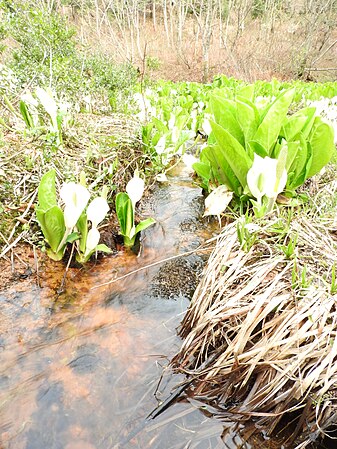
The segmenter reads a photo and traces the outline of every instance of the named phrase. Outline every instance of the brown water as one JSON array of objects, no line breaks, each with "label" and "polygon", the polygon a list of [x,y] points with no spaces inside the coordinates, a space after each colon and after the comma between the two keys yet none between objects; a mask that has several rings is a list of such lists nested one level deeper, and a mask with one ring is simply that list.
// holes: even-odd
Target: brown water
[{"label": "brown water", "polygon": [[[121,253],[81,269],[70,269],[66,279],[64,291],[59,292],[65,268],[62,263],[47,261],[40,267],[38,283],[28,279],[17,283],[15,287],[0,294],[0,449],[193,449],[282,448],[275,440],[252,440],[247,444],[230,426],[224,430],[224,424],[212,416],[207,407],[193,400],[176,403],[155,419],[146,418],[165,399],[182,378],[171,373],[166,367],[171,356],[177,352],[181,343],[175,332],[189,303],[189,298],[195,285],[202,265],[202,256],[193,254],[182,258],[167,261],[142,270],[145,266],[196,248],[218,230],[200,220],[203,209],[203,200],[200,189],[192,185],[188,171],[181,170],[171,180],[170,184],[157,189],[147,202],[144,216],[154,216],[158,224],[146,230],[139,258],[129,253]],[[136,270],[140,270],[114,283],[106,283]]]},{"label": "brown water", "polygon": [[[237,436],[231,437],[226,447],[221,439],[223,425],[215,419],[207,418],[198,408],[196,403],[178,403],[154,420],[146,420],[147,415],[163,400],[167,397],[179,378],[164,370],[168,360],[179,348],[180,342],[176,335],[176,329],[189,302],[183,290],[192,289],[196,279],[189,279],[189,268],[200,268],[201,258],[193,254],[176,266],[170,261],[139,272],[115,283],[94,288],[105,282],[156,261],[197,247],[211,234],[210,230],[200,229],[199,219],[202,212],[201,190],[192,186],[187,172],[182,171],[178,177],[172,177],[170,185],[159,188],[149,203],[148,212],[157,219],[157,224],[146,231],[140,258],[130,254],[120,254],[79,270],[70,268],[66,281],[64,293],[58,294],[65,266],[48,261],[40,269],[39,286],[31,280],[21,281],[15,288],[1,293],[0,302],[0,449],[92,449],[129,448],[203,448],[238,447]],[[183,271],[183,282],[179,284],[175,271]],[[163,372],[163,378],[157,391],[158,383]]]},{"label": "brown water", "polygon": [[[195,254],[161,263],[142,270],[144,266],[196,248],[218,230],[199,220],[203,210],[203,200],[200,189],[192,185],[188,171],[181,169],[169,184],[157,189],[147,203],[145,214],[153,216],[158,223],[145,232],[140,257],[127,253],[122,253],[81,269],[70,269],[66,279],[64,292],[59,292],[65,268],[63,264],[46,261],[40,269],[39,282],[27,280],[18,283],[13,289],[0,293],[0,449],[194,449],[281,448],[271,440],[246,443],[229,427],[224,430],[224,424],[212,417],[203,406],[194,400],[176,403],[155,419],[145,419],[162,402],[182,378],[165,369],[171,356],[177,352],[181,343],[175,332],[186,309],[202,265],[202,257]],[[137,269],[141,270],[114,283],[105,284]]]}]

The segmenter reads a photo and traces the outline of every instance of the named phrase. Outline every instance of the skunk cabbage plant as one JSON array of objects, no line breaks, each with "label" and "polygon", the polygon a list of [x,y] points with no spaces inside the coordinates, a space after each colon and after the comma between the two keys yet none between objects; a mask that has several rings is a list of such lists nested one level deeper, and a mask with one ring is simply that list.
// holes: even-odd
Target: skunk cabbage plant
[{"label": "skunk cabbage plant", "polygon": [[121,234],[123,237],[125,247],[130,247],[134,246],[137,234],[156,222],[153,218],[149,218],[140,222],[138,225],[135,225],[134,219],[135,205],[142,197],[144,190],[144,181],[139,176],[138,171],[136,171],[132,179],[127,183],[126,190],[127,193],[123,192],[117,193],[115,201],[117,217],[120,225]]},{"label": "skunk cabbage plant", "polygon": [[254,86],[248,86],[235,100],[231,100],[221,93],[220,89],[211,97],[210,104],[214,120],[209,121],[212,129],[207,145],[200,154],[200,161],[194,164],[194,169],[201,179],[202,186],[208,190],[212,190],[212,186],[225,185],[242,201],[246,198],[252,200],[256,210],[262,211],[262,197],[266,196],[270,200],[265,209],[266,214],[274,204],[277,194],[284,189],[293,194],[296,188],[303,184],[305,180],[319,172],[330,160],[335,150],[333,128],[316,115],[316,108],[308,107],[288,116],[289,109],[295,93],[295,89],[285,90],[270,102],[254,102]]},{"label": "skunk cabbage plant", "polygon": [[[50,170],[41,179],[38,190],[38,204],[36,207],[36,214],[37,220],[41,227],[45,239],[49,246],[46,253],[54,260],[62,260],[67,244],[75,242],[77,250],[76,258],[78,262],[85,263],[95,251],[112,252],[107,246],[99,243],[100,236],[97,227],[99,223],[103,220],[109,209],[108,205],[105,198],[101,197],[96,198],[87,206],[90,196],[90,192],[83,185],[72,182],[64,183],[60,191],[60,197],[64,204],[64,211],[58,206],[56,191],[56,175],[55,170]],[[88,221],[91,221],[91,227],[88,231]]]}]

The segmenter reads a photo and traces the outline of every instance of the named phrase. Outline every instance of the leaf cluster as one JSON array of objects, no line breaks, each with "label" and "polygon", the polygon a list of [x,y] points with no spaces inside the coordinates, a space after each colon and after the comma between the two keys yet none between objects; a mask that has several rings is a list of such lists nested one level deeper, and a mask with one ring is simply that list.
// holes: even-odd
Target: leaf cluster
[{"label": "leaf cluster", "polygon": [[209,138],[207,147],[201,152],[200,161],[193,165],[197,173],[201,178],[203,186],[210,190],[210,185],[217,185],[226,184],[242,201],[249,191],[247,187],[247,174],[252,166],[255,153],[262,158],[268,157],[277,159],[283,151],[287,154],[285,166],[287,173],[286,190],[293,191],[305,182],[305,180],[319,172],[330,160],[334,151],[334,135],[332,127],[315,114],[315,108],[304,108],[291,116],[287,115],[295,93],[295,88],[283,91],[273,100],[260,103],[254,100],[254,85],[244,87],[234,100],[229,99],[219,91],[215,92],[211,98],[210,105],[214,119],[211,123],[212,132]]}]

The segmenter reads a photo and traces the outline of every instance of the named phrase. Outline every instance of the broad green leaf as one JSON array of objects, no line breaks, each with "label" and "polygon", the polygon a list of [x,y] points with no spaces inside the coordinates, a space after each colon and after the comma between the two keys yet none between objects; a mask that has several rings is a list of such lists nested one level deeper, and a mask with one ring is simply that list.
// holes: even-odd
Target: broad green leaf
[{"label": "broad green leaf", "polygon": [[308,109],[307,120],[303,128],[302,129],[301,133],[305,139],[307,139],[311,131],[315,120],[316,108],[306,108]]},{"label": "broad green leaf", "polygon": [[293,159],[292,163],[293,164],[289,165],[290,161],[287,159],[288,171],[288,176],[287,187],[289,190],[293,190],[303,184],[306,178],[308,159],[310,162],[311,151],[308,147],[307,143],[303,136],[299,134],[296,141],[290,142],[288,145],[288,159],[290,154]]},{"label": "broad green leaf", "polygon": [[264,157],[268,156],[268,153],[266,149],[259,143],[255,141],[249,141],[247,147],[247,153],[252,160],[253,160],[254,154],[255,153],[262,157]]},{"label": "broad green leaf", "polygon": [[219,146],[228,164],[244,189],[246,185],[246,181],[247,173],[252,164],[252,160],[251,159],[246,152],[243,146],[227,131],[216,123],[211,122],[212,129]]},{"label": "broad green leaf", "polygon": [[115,203],[116,205],[116,212],[117,216],[120,226],[122,236],[126,236],[130,235],[133,225],[134,221],[134,216],[132,204],[131,200],[127,193],[121,192],[116,195]]},{"label": "broad green leaf", "polygon": [[161,121],[157,118],[156,117],[152,117],[152,121],[156,127],[160,132],[161,135],[168,133],[169,131],[168,127]]},{"label": "broad green leaf", "polygon": [[251,140],[257,129],[259,125],[259,114],[257,109],[254,104],[243,98],[238,97],[236,102],[237,108],[237,120],[243,132],[245,140],[245,145],[250,140]]},{"label": "broad green leaf", "polygon": [[52,169],[42,176],[38,189],[38,203],[39,203],[38,207],[45,211],[46,211],[52,207],[57,205],[56,190],[55,181],[56,177],[56,173],[54,169]]},{"label": "broad green leaf", "polygon": [[78,220],[76,224],[76,226],[80,234],[80,252],[85,252],[86,248],[86,243],[88,231],[88,222],[86,213],[83,211]]},{"label": "broad green leaf", "polygon": [[268,151],[268,155],[271,155],[272,150],[277,141],[280,131],[286,117],[287,113],[295,92],[295,88],[282,92],[279,96],[278,96],[268,109],[259,126],[252,140],[256,141],[262,145]]},{"label": "broad green leaf", "polygon": [[309,136],[309,141],[311,146],[312,152],[312,162],[307,173],[307,177],[310,177],[316,174],[330,161],[333,154],[335,150],[334,139],[334,132],[331,126],[323,121],[320,117],[316,117],[312,129],[312,131]]},{"label": "broad green leaf", "polygon": [[65,229],[64,218],[62,210],[57,206],[53,206],[44,213],[44,219],[45,233],[44,233],[46,241],[47,241],[53,251],[56,252],[61,241],[65,233]]},{"label": "broad green leaf", "polygon": [[211,175],[211,168],[209,164],[202,162],[195,162],[192,166],[192,167],[200,177],[206,180],[209,180]]},{"label": "broad green leaf", "polygon": [[201,179],[203,184],[202,187],[206,189],[207,190],[209,190],[209,182],[211,178],[211,168],[209,163],[199,162],[195,162],[192,166],[196,173]]},{"label": "broad green leaf", "polygon": [[[288,149],[286,145],[282,145],[277,159],[276,174],[277,181],[275,184],[275,192],[280,193],[284,189],[286,182],[287,178],[286,163],[287,163]],[[284,173],[284,180],[282,183],[282,177]],[[281,183],[281,187],[279,187],[280,185]]]},{"label": "broad green leaf", "polygon": [[255,88],[254,84],[250,84],[240,88],[237,92],[237,99],[239,96],[251,101],[253,101]]},{"label": "broad green leaf", "polygon": [[151,225],[157,222],[152,218],[148,218],[148,219],[142,221],[136,226],[135,231],[135,235],[149,227]]},{"label": "broad green leaf", "polygon": [[80,233],[76,232],[72,232],[74,233],[69,234],[66,240],[66,243],[72,243],[80,238]]},{"label": "broad green leaf", "polygon": [[210,164],[213,181],[216,181],[216,184],[225,184],[239,196],[241,192],[241,186],[239,181],[235,175],[233,171],[229,165],[220,146],[216,144],[216,145],[209,146],[203,149],[201,156],[207,160]]},{"label": "broad green leaf", "polygon": [[241,128],[239,123],[236,117],[237,113],[236,108],[236,102],[229,100],[216,96],[212,96],[210,100],[210,106],[215,119],[216,123],[221,126],[225,129],[242,145],[244,145],[244,135]]},{"label": "broad green leaf", "polygon": [[284,140],[284,145],[286,145],[288,149],[288,153],[287,157],[286,168],[287,172],[288,172],[293,169],[295,169],[294,165],[294,161],[296,160],[298,152],[302,147],[299,141],[300,140],[294,140],[296,141],[288,142],[288,145]]},{"label": "broad green leaf", "polygon": [[100,244],[96,246],[95,251],[99,251],[107,253],[112,253],[112,251],[107,245],[103,244]]},{"label": "broad green leaf", "polygon": [[53,251],[52,249],[48,248],[46,252],[49,258],[50,258],[55,261],[59,261],[62,260],[64,253],[64,248],[63,248],[57,252]]},{"label": "broad green leaf", "polygon": [[45,211],[37,207],[36,207],[35,211],[37,219],[38,222],[42,230],[45,240],[49,240],[47,239],[48,233],[48,231],[46,227],[45,220]]},{"label": "broad green leaf", "polygon": [[281,129],[281,134],[288,142],[294,139],[295,136],[301,132],[304,137],[308,135],[312,126],[316,109],[312,107],[308,107],[300,110],[287,119]]}]

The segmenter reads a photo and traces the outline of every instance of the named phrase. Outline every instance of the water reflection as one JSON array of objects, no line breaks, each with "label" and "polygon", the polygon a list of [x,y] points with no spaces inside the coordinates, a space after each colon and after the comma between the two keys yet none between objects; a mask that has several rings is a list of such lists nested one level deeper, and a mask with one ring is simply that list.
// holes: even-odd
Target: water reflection
[{"label": "water reflection", "polygon": [[[222,424],[205,416],[190,404],[177,404],[160,418],[147,422],[146,417],[169,393],[173,384],[172,376],[167,373],[157,392],[158,382],[169,357],[178,350],[180,343],[175,331],[188,304],[188,298],[176,279],[169,281],[175,265],[156,265],[113,284],[99,286],[107,281],[152,263],[197,247],[209,235],[196,224],[202,212],[201,192],[188,181],[184,172],[169,185],[158,189],[143,212],[156,218],[157,224],[146,232],[141,257],[125,253],[79,269],[70,269],[67,275],[64,293],[58,294],[65,267],[48,260],[40,267],[39,280],[40,288],[30,280],[25,280],[1,296],[0,339],[1,366],[0,371],[0,447],[8,449],[105,449],[117,447],[163,448],[168,447],[217,447],[221,442]],[[185,263],[185,286],[189,283],[188,269],[202,263],[201,257],[194,255],[176,267],[177,273],[182,272]],[[165,289],[160,288],[166,282]]]}]

